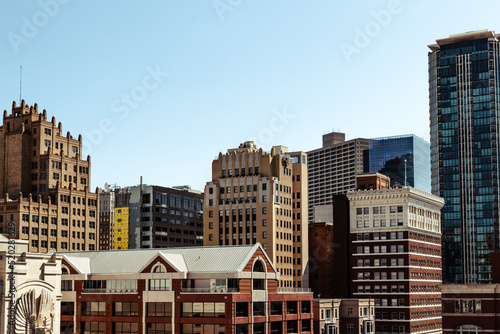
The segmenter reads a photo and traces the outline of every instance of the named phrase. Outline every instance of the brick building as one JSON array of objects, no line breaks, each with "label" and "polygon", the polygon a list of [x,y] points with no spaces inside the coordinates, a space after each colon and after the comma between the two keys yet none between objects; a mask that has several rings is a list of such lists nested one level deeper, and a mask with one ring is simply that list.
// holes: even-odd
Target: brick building
[{"label": "brick building", "polygon": [[496,333],[500,333],[500,253],[496,252],[491,254],[492,272],[492,284],[445,284],[441,285],[442,297],[442,309],[443,333],[448,334],[454,333],[463,334]]},{"label": "brick building", "polygon": [[334,228],[332,223],[315,223],[309,224],[309,261],[310,265],[309,272],[309,283],[315,297],[320,298],[332,298],[334,295],[334,280],[335,276],[334,267]]},{"label": "brick building", "polygon": [[313,303],[314,321],[314,334],[334,334],[341,333],[364,334],[371,334],[374,330],[375,319],[374,312],[374,299],[325,299],[314,299]]},{"label": "brick building", "polygon": [[245,142],[235,149],[229,149],[226,154],[219,153],[218,158],[212,162],[212,180],[206,184],[204,207],[204,245],[237,245],[261,243],[263,247],[280,273],[280,287],[297,288],[308,287],[308,269],[307,188],[307,155],[302,152],[288,152],[287,148],[282,146],[274,146],[269,154],[257,148],[253,142]]},{"label": "brick building", "polygon": [[312,293],[292,293],[278,287],[279,273],[259,244],[254,245],[174,248],[156,250],[131,250],[63,253],[62,268],[61,334],[84,333],[153,333],[157,334],[184,333],[312,333],[313,299]]},{"label": "brick building", "polygon": [[444,203],[441,198],[410,187],[401,187],[389,189],[357,190],[346,193],[350,203],[351,262],[352,294],[354,298],[375,298],[376,333],[441,333],[441,296],[439,286],[441,282],[441,239],[440,210]]},{"label": "brick building", "polygon": [[12,222],[16,225],[15,238],[29,241],[29,252],[47,252],[53,250],[96,250],[99,242],[98,213],[98,193],[90,191],[91,161],[88,155],[85,161],[81,159],[82,139],[80,134],[76,140],[68,131],[64,137],[61,123],[56,124],[55,117],[47,122],[47,111],[39,113],[37,104],[28,107],[23,100],[20,106],[13,102],[11,115],[4,111],[3,124],[0,128],[0,145],[3,149],[0,160],[0,232],[6,234],[8,222]]}]

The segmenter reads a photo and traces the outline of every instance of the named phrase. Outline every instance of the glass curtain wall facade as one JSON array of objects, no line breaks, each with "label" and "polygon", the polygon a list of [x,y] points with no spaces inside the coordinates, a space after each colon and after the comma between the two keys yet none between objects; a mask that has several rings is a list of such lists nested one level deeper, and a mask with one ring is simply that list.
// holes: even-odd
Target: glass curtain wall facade
[{"label": "glass curtain wall facade", "polygon": [[498,215],[499,201],[498,166],[499,140],[498,136],[500,87],[499,78],[499,42],[496,33],[488,31],[479,31],[463,34],[453,35],[445,39],[437,40],[435,45],[430,45],[429,61],[430,117],[432,193],[446,199],[442,212],[443,256],[443,283],[491,283],[491,252],[500,250],[499,243],[499,220]]},{"label": "glass curtain wall facade", "polygon": [[406,185],[408,185],[426,192],[431,193],[430,151],[430,144],[423,139],[414,135],[403,135],[397,136],[369,139],[368,168],[367,172],[372,173],[381,173],[391,178],[391,187],[398,184],[405,185],[405,159],[406,161]]}]

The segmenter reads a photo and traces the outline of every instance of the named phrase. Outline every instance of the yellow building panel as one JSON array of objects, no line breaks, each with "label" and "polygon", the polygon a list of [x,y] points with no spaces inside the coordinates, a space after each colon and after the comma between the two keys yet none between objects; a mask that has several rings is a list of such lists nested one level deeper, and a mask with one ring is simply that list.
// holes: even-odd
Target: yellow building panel
[{"label": "yellow building panel", "polygon": [[115,208],[114,215],[114,249],[128,249],[129,239],[128,241],[129,235],[129,207],[122,207],[120,208]]}]

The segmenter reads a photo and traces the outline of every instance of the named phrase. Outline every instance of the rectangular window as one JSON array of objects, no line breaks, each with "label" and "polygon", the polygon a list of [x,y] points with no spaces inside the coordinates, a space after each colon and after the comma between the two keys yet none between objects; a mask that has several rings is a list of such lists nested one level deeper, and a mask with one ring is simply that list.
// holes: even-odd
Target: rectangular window
[{"label": "rectangular window", "polygon": [[103,334],[107,332],[105,330],[106,326],[106,322],[83,322],[82,321],[81,326],[82,333],[95,334]]},{"label": "rectangular window", "polygon": [[171,317],[172,315],[172,303],[168,302],[148,302],[146,306],[147,308],[147,316],[154,317],[166,317],[164,316]]},{"label": "rectangular window", "polygon": [[105,302],[81,302],[81,314],[85,316],[104,316],[105,314]]},{"label": "rectangular window", "polygon": [[113,309],[113,315],[116,316],[137,316],[138,314],[138,303],[136,302],[114,302]]}]

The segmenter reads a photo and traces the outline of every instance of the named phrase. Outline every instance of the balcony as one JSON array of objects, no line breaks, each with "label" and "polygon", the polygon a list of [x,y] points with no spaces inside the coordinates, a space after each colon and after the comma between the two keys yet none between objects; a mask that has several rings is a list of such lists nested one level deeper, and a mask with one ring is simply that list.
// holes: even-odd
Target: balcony
[{"label": "balcony", "polygon": [[137,289],[129,288],[131,289],[116,289],[98,288],[84,288],[82,292],[83,293],[137,293]]},{"label": "balcony", "polygon": [[217,288],[184,288],[182,289],[182,293],[239,293],[239,289],[237,288],[215,287]]},{"label": "balcony", "polygon": [[311,288],[297,288],[287,287],[285,288],[278,288],[278,293],[308,293],[312,292]]}]

